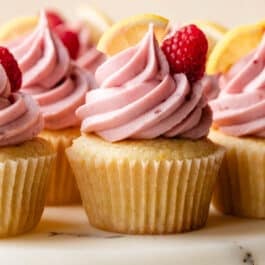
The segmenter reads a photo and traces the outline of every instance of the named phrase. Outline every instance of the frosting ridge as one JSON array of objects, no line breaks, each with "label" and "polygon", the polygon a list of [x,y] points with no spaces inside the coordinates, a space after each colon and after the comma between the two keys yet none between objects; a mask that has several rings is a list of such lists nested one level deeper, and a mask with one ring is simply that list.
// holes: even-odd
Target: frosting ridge
[{"label": "frosting ridge", "polygon": [[89,26],[84,22],[80,21],[75,24],[70,26],[78,35],[80,45],[78,57],[76,60],[77,65],[91,73],[94,74],[96,70],[106,59],[106,57],[102,52],[98,51],[92,41],[91,31],[90,33]]}]

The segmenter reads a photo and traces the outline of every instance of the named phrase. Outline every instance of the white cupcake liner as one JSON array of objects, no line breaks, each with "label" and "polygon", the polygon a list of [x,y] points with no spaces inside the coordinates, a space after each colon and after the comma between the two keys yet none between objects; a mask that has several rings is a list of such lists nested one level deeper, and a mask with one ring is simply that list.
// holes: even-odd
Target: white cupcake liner
[{"label": "white cupcake liner", "polygon": [[41,217],[44,207],[46,196],[48,180],[55,157],[54,155],[50,155],[37,158],[10,160],[0,163],[0,237],[5,237],[12,236],[24,233],[34,228],[38,223]]},{"label": "white cupcake liner", "polygon": [[261,218],[265,218],[265,153],[258,149],[255,151],[240,147],[231,148],[227,147],[227,152],[220,171],[220,177],[218,180],[214,194],[213,203],[216,208],[224,213],[242,217]]},{"label": "white cupcake liner", "polygon": [[75,147],[70,147],[67,152],[72,167],[74,171],[81,194],[82,200],[91,224],[99,228],[110,231],[134,234],[161,234],[183,232],[197,229],[205,225],[207,220],[212,193],[224,152],[222,149],[207,157],[189,160],[173,161],[130,161],[126,159],[114,160],[105,160],[98,157],[83,157]]}]

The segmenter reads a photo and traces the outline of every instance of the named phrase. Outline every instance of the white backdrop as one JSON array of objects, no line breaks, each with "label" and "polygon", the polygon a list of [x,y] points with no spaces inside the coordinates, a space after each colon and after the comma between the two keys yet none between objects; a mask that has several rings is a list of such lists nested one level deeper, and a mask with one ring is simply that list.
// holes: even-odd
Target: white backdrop
[{"label": "white backdrop", "polygon": [[260,19],[265,19],[265,0],[182,0],[0,0],[1,4],[0,15],[0,22],[17,15],[24,15],[31,14],[43,6],[56,6],[62,8],[66,14],[71,15],[76,4],[86,1],[95,4],[105,10],[112,18],[116,19],[137,13],[148,12],[155,12],[165,16],[167,16],[177,22],[187,21],[193,19],[208,19],[221,22],[226,25],[235,25],[241,23],[246,23],[256,21]]}]

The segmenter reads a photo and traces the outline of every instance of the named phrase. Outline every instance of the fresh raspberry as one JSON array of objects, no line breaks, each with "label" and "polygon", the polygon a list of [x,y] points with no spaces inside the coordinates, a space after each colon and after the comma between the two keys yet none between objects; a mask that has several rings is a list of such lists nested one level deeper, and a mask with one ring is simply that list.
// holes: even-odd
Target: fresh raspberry
[{"label": "fresh raspberry", "polygon": [[78,55],[80,45],[79,40],[77,33],[73,31],[68,29],[64,26],[60,26],[55,29],[55,32],[59,37],[67,49],[71,58],[74,59],[76,59]]},{"label": "fresh raspberry", "polygon": [[171,68],[172,73],[185,73],[189,81],[193,83],[202,78],[205,71],[206,57],[208,48],[208,44],[207,39],[203,32],[195,25],[192,24],[187,26],[183,27],[176,31],[174,35],[164,40],[161,47],[163,51],[166,56]]},{"label": "fresh raspberry", "polygon": [[50,10],[46,10],[45,12],[47,17],[50,28],[53,29],[59,25],[65,24],[65,22],[63,18],[62,18],[60,14],[59,14],[55,11]]},{"label": "fresh raspberry", "polygon": [[4,47],[0,47],[0,63],[4,68],[9,79],[11,87],[11,91],[14,92],[18,91],[20,89],[22,82],[22,74],[17,62],[13,55],[10,53],[8,49]]}]

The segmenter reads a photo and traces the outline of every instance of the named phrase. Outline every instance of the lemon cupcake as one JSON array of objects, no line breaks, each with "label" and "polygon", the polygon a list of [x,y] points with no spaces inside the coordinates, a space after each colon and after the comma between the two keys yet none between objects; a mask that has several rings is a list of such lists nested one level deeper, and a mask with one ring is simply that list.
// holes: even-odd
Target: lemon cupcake
[{"label": "lemon cupcake", "polygon": [[55,167],[50,180],[48,191],[47,204],[54,205],[80,203],[80,196],[76,184],[72,170],[65,155],[65,148],[71,145],[73,139],[80,136],[80,123],[75,114],[75,110],[85,102],[85,94],[91,87],[90,80],[85,71],[73,63],[66,48],[58,37],[51,29],[45,12],[43,11],[40,16],[39,23],[33,32],[23,37],[6,44],[17,59],[23,73],[22,91],[27,94],[32,95],[35,100],[39,103],[44,119],[44,129],[39,135],[49,141],[57,152],[57,158]]},{"label": "lemon cupcake", "polygon": [[[226,37],[226,41],[233,37],[230,48],[238,46],[243,48],[236,51],[242,55],[228,71],[224,71],[220,78],[220,82],[221,91],[219,97],[210,103],[214,113],[214,127],[209,136],[211,140],[226,147],[227,151],[222,167],[214,196],[213,202],[217,209],[224,213],[244,217],[261,218],[265,218],[265,108],[265,43],[265,37],[263,28],[263,37],[257,47],[250,45],[256,42],[258,38],[257,33],[261,32],[262,25],[256,25],[245,27],[234,30]],[[236,37],[244,32],[245,37],[239,38]]]},{"label": "lemon cupcake", "polygon": [[[96,45],[100,36],[112,23],[110,19],[102,12],[88,5],[84,5],[82,11],[79,8],[77,13],[79,18],[73,21],[67,19],[60,14],[57,10],[51,9],[45,10],[47,21],[48,19],[49,26],[53,33],[57,35],[67,49],[72,60],[87,73],[90,82],[92,87],[96,86],[94,78],[94,73],[98,66],[106,60],[105,55],[96,49]],[[39,20],[39,16],[23,17],[16,18],[4,24],[0,28],[0,43],[5,43],[26,35],[33,31],[38,26]]]},{"label": "lemon cupcake", "polygon": [[21,73],[14,58],[6,48],[0,47],[0,152],[0,198],[1,202],[0,211],[0,237],[6,237],[13,236],[24,233],[34,228],[38,223],[43,212],[46,195],[48,179],[50,175],[55,158],[55,153],[51,145],[43,139],[35,137],[43,127],[43,120],[39,107],[31,97],[19,92],[21,81]]},{"label": "lemon cupcake", "polygon": [[[105,230],[133,234],[162,234],[189,231],[204,226],[208,217],[209,205],[218,170],[223,156],[223,149],[206,139],[211,121],[211,112],[203,95],[203,87],[201,82],[197,80],[199,71],[189,73],[190,81],[184,71],[171,76],[168,60],[159,46],[154,34],[155,23],[159,20],[159,28],[163,22],[167,27],[167,20],[152,14],[151,19],[145,20],[147,33],[137,45],[117,53],[98,68],[95,76],[101,87],[86,94],[86,104],[77,110],[77,114],[82,120],[82,136],[75,140],[67,152],[68,157],[75,174],[85,209],[92,225]],[[207,49],[207,42],[202,32],[193,25],[182,29],[174,36],[163,43],[163,50],[171,49],[171,40],[188,39],[192,34],[201,46],[197,51],[200,55],[204,52],[203,58],[192,55],[194,60],[198,60],[197,68],[204,67]],[[134,24],[130,22],[131,29],[125,28],[130,32],[137,32],[137,16]],[[153,23],[148,30],[149,21]],[[120,29],[118,24],[113,29]]]}]

